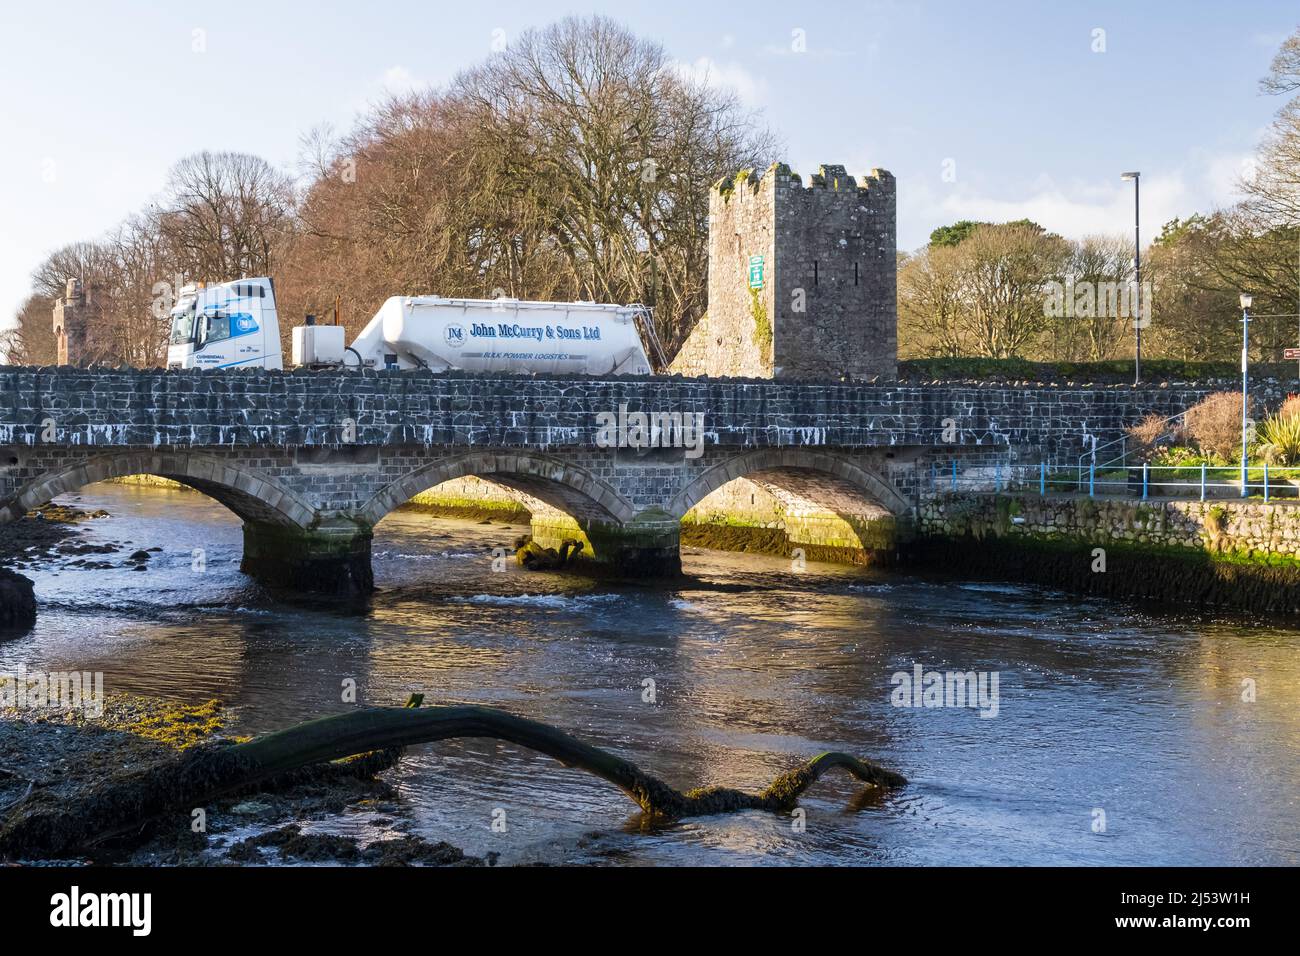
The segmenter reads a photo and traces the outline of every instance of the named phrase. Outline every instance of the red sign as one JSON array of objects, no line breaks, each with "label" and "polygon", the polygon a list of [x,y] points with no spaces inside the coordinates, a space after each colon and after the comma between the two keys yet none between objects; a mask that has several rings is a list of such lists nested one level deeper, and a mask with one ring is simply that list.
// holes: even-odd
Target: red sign
[{"label": "red sign", "polygon": [[1300,348],[1286,348],[1284,351],[1284,359],[1289,360],[1300,360]]}]

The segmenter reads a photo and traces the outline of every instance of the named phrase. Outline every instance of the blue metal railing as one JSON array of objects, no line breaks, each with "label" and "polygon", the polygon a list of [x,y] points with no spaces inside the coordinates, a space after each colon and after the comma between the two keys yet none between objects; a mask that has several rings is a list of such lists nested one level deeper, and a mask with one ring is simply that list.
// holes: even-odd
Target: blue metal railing
[{"label": "blue metal railing", "polygon": [[1040,495],[1058,494],[1131,497],[1146,500],[1153,498],[1201,499],[1257,496],[1268,502],[1280,498],[1300,498],[1300,467],[1283,467],[1263,462],[1248,466],[1246,485],[1242,486],[1240,465],[1213,466],[1203,462],[1182,466],[1106,463],[1060,464],[1049,461],[1017,462],[1009,452],[930,463],[928,486],[932,493],[940,492],[940,483],[950,492],[969,491],[991,492],[1016,491],[1036,492]]}]

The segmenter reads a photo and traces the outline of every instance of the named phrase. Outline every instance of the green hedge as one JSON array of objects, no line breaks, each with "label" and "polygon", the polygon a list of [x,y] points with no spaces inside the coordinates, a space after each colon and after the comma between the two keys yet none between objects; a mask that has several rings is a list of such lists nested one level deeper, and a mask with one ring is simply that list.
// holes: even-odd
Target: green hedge
[{"label": "green hedge", "polygon": [[[963,357],[953,358],[910,359],[899,362],[899,379],[913,382],[947,380],[1065,382],[1103,384],[1123,384],[1132,382],[1134,368],[1132,359],[1095,362],[1033,362],[1019,358],[1005,359]],[[1175,360],[1156,359],[1143,361],[1143,380],[1147,382],[1240,381],[1240,367],[1237,362],[1190,362]],[[1252,377],[1297,381],[1297,362],[1251,364]]]}]

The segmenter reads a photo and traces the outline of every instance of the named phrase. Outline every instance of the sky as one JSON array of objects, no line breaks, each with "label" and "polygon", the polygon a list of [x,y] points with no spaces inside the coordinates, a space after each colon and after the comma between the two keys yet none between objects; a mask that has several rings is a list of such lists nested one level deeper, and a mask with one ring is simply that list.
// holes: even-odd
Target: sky
[{"label": "sky", "polygon": [[844,164],[852,174],[885,167],[899,178],[899,248],[917,249],[935,227],[961,219],[1001,221],[1028,217],[1068,237],[1132,230],[1132,185],[1118,178],[1126,170],[1141,170],[1144,241],[1166,220],[1233,202],[1236,184],[1280,103],[1257,88],[1279,44],[1300,25],[1300,7],[1292,0],[1166,0],[998,2],[751,2],[559,3],[542,0],[482,3],[381,0],[312,3],[176,0],[167,3],[59,1],[0,5],[0,323],[7,323],[29,290],[31,272],[50,251],[71,241],[98,238],[160,191],[172,163],[202,149],[250,152],[290,169],[298,162],[301,134],[324,122],[343,132],[386,92],[443,84],[523,31],[572,14],[606,13],[662,45],[681,70],[736,89],[784,143],[784,160],[805,175],[823,164]]}]

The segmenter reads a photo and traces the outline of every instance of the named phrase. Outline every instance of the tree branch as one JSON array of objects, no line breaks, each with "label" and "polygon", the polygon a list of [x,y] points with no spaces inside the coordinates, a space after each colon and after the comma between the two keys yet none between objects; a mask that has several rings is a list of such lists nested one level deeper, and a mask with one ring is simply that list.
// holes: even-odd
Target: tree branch
[{"label": "tree branch", "polygon": [[54,806],[39,793],[20,804],[0,829],[0,856],[56,856],[83,851],[113,836],[138,829],[146,820],[170,810],[194,808],[214,798],[270,781],[310,766],[359,754],[394,753],[396,748],[454,738],[491,738],[517,744],[599,777],[617,786],[643,810],[646,824],[670,822],[686,817],[753,809],[787,813],[807,789],[829,770],[841,768],[868,785],[885,788],[904,786],[906,779],[897,773],[843,753],[825,753],[779,777],[759,795],[720,787],[681,792],[618,756],[588,744],[552,726],[478,705],[422,708],[376,707],[315,720],[241,744],[199,746],[183,753],[172,766],[112,778],[83,797]]}]

